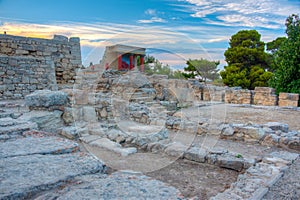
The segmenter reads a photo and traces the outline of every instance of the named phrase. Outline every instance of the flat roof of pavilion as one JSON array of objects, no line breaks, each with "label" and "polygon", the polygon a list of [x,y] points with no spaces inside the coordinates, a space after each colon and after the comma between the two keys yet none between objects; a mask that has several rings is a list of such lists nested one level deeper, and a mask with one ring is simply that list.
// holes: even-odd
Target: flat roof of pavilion
[{"label": "flat roof of pavilion", "polygon": [[108,46],[109,50],[114,52],[125,53],[129,53],[141,55],[145,55],[146,48],[139,47],[133,46],[124,45],[120,44],[115,44],[117,45]]}]

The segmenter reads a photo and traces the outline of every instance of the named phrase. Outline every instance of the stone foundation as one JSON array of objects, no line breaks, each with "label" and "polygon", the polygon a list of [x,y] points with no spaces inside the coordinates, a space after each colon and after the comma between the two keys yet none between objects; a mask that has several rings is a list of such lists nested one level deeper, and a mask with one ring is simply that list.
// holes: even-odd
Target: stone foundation
[{"label": "stone foundation", "polygon": [[297,107],[298,105],[299,98],[299,94],[285,93],[280,93],[279,96],[279,100],[278,105],[281,107]]},{"label": "stone foundation", "polygon": [[237,88],[228,88],[225,93],[225,103],[240,104],[251,104],[252,102],[252,92],[249,90]]},{"label": "stone foundation", "polygon": [[274,106],[278,105],[278,98],[276,94],[275,93],[275,89],[267,87],[255,87],[254,94],[254,102],[252,102],[256,105],[270,106]]}]

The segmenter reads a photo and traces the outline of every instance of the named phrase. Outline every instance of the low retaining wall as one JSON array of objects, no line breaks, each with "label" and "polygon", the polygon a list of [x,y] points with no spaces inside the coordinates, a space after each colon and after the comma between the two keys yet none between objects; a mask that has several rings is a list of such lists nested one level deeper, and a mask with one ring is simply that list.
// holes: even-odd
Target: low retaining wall
[{"label": "low retaining wall", "polygon": [[57,88],[55,76],[55,69],[53,61],[51,60],[40,58],[35,58],[16,56],[0,56],[0,99],[18,99],[23,98],[27,95],[37,90],[41,90],[45,89],[56,90]]},{"label": "low retaining wall", "polygon": [[284,107],[297,107],[298,105],[299,98],[299,94],[285,93],[280,93],[279,96],[279,106]]}]

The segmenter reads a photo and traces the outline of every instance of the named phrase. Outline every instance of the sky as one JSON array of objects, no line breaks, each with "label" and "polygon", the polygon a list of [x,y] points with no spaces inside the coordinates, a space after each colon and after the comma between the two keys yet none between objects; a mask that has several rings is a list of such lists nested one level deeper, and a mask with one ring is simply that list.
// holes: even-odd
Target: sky
[{"label": "sky", "polygon": [[110,45],[119,44],[132,45],[147,48],[147,54],[153,55],[165,64],[169,64],[172,68],[177,69],[185,67],[186,60],[202,58],[221,62],[220,67],[226,65],[224,54],[231,36],[241,30],[256,29],[262,36],[262,40],[268,42],[285,35],[285,19],[292,14],[300,14],[300,0],[0,0],[0,33],[6,32],[7,34],[52,39],[54,34],[64,35],[70,37],[80,37],[83,65],[88,65],[91,61],[95,64],[101,60],[105,47]]}]

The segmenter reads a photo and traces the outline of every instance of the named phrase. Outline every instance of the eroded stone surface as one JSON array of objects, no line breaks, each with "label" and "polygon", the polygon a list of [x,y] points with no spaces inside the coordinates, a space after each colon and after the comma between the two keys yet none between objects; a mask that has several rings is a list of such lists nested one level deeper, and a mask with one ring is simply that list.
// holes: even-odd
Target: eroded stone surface
[{"label": "eroded stone surface", "polygon": [[79,148],[78,144],[72,141],[52,136],[54,137],[30,137],[22,138],[14,140],[7,141],[1,144],[0,147],[0,157],[1,159],[9,157],[24,156],[24,155],[43,154],[43,155],[50,154],[62,154],[76,152],[80,149]]},{"label": "eroded stone surface", "polygon": [[10,157],[2,159],[0,163],[1,173],[1,188],[0,197],[9,199],[26,198],[38,192],[45,190],[49,190],[58,186],[76,176],[101,172],[104,170],[103,164],[91,156],[80,153],[75,153],[73,154],[49,155],[43,155],[39,154],[23,156]]},{"label": "eroded stone surface", "polygon": [[120,171],[116,172],[109,176],[101,175],[84,176],[75,179],[76,184],[67,187],[62,189],[62,190],[44,194],[38,197],[37,200],[48,199],[83,199],[87,198],[92,199],[136,199],[177,199],[179,200],[183,198],[179,191],[173,187],[169,186],[164,183],[160,181],[155,180],[142,174],[133,172]]},{"label": "eroded stone surface", "polygon": [[68,101],[68,97],[67,94],[61,91],[40,90],[38,90],[33,93],[25,97],[25,103],[29,108],[34,109],[56,109],[60,107],[60,106],[64,106],[67,105]]},{"label": "eroded stone surface", "polygon": [[90,142],[90,145],[95,146],[101,148],[102,148],[113,151],[113,152],[121,154],[123,156],[127,156],[131,154],[133,154],[137,152],[137,149],[134,147],[124,148],[118,143],[112,141],[106,138],[103,138]]}]

